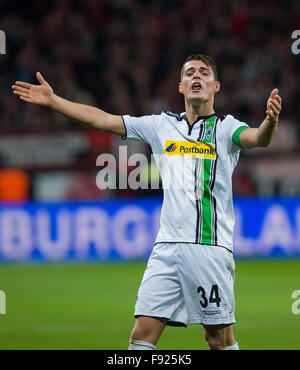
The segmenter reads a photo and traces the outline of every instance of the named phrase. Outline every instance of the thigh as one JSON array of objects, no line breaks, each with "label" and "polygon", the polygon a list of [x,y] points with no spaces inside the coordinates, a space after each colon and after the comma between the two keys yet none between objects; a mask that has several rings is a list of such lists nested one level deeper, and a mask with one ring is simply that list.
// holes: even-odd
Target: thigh
[{"label": "thigh", "polygon": [[177,321],[186,324],[186,315],[184,309],[182,289],[178,274],[176,256],[176,250],[177,246],[173,243],[160,243],[154,248],[150,257],[138,292],[134,315],[135,317],[142,316],[166,318],[170,321]]},{"label": "thigh", "polygon": [[208,325],[214,325],[231,324],[235,322],[234,313],[235,309],[233,285],[234,283],[234,263],[232,253],[226,249],[221,247],[195,244],[182,244],[180,250],[180,276],[185,303],[188,313],[188,319],[189,323],[200,323]]}]

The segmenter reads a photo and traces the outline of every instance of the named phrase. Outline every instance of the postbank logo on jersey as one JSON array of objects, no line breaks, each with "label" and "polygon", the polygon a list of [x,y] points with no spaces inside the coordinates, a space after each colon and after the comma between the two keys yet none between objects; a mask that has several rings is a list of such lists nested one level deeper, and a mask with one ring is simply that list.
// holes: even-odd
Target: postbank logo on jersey
[{"label": "postbank logo on jersey", "polygon": [[165,154],[169,155],[186,156],[199,157],[201,158],[216,159],[215,145],[203,142],[196,143],[184,141],[176,141],[166,140],[164,151]]}]

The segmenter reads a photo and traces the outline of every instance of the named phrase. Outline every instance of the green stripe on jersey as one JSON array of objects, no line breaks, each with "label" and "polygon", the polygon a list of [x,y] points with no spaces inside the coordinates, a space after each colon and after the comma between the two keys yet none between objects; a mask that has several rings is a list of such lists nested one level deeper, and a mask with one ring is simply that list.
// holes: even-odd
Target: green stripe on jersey
[{"label": "green stripe on jersey", "polygon": [[247,126],[242,126],[240,127],[236,130],[234,132],[232,136],[232,140],[234,144],[236,144],[239,148],[243,149],[243,147],[240,141],[240,133],[249,127]]},{"label": "green stripe on jersey", "polygon": [[[201,170],[201,184],[202,188],[201,195],[202,193],[201,202],[202,215],[201,220],[201,236],[200,243],[208,244],[212,244],[212,199],[210,187],[210,183],[213,175],[212,170],[214,161],[210,159],[204,158],[203,163]],[[212,144],[214,136],[214,129],[216,118],[216,116],[213,116],[206,120],[206,128],[204,137],[203,142]]]}]

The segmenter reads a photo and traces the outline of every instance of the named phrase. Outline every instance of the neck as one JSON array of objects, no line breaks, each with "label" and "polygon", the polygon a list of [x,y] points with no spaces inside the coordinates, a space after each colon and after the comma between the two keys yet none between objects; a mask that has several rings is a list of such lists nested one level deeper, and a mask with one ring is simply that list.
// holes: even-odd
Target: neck
[{"label": "neck", "polygon": [[189,123],[191,124],[196,121],[196,119],[200,116],[208,116],[214,114],[213,102],[208,101],[195,105],[187,101],[185,101],[186,116],[188,120]]}]

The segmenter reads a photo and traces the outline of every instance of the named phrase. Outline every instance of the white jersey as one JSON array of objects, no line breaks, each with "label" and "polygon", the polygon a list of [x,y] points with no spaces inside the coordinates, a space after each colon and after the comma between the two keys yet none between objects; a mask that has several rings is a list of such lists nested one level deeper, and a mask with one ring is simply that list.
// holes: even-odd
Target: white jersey
[{"label": "white jersey", "polygon": [[170,112],[163,112],[159,115],[152,115],[139,117],[123,116],[124,123],[126,130],[126,138],[144,141],[150,145],[161,175],[164,192],[164,198],[161,215],[159,232],[155,242],[181,242],[203,244],[226,247],[232,251],[232,244],[234,221],[234,214],[232,196],[232,174],[238,160],[241,147],[239,138],[240,132],[249,126],[230,115],[224,116],[215,114],[208,116],[200,116],[191,126],[187,121],[185,113],[177,114]]}]

